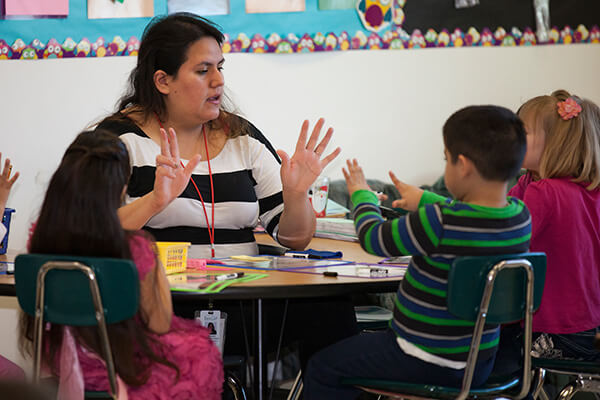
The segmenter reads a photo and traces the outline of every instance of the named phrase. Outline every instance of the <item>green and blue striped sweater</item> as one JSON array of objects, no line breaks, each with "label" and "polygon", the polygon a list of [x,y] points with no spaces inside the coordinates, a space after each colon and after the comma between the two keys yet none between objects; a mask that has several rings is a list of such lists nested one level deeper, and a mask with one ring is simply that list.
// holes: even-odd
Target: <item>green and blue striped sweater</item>
[{"label": "green and blue striped sweater", "polygon": [[[387,221],[382,218],[375,194],[365,190],[358,190],[351,197],[355,206],[354,221],[361,245],[365,251],[381,256],[414,255],[396,295],[394,315],[391,326],[397,335],[426,352],[453,361],[466,361],[471,340],[474,324],[457,318],[448,312],[446,304],[448,271],[453,260],[458,256],[489,255],[524,252],[528,250],[531,233],[531,217],[523,202],[509,196],[507,206],[503,208],[490,208],[447,199],[427,191],[423,194],[419,209],[402,217]],[[485,360],[495,353],[499,339],[499,326],[486,325],[480,347],[479,360]]]}]

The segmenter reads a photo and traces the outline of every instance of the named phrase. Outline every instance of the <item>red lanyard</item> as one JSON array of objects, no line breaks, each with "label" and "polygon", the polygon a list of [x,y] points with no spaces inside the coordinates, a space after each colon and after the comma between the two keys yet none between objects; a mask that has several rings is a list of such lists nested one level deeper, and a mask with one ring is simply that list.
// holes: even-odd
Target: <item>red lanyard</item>
[{"label": "red lanyard", "polygon": [[[190,176],[190,181],[195,188],[202,205],[207,225],[210,243],[211,253],[211,257],[214,258],[215,256],[214,225],[215,227],[214,220],[215,207],[214,196],[214,187],[209,155],[207,139],[205,131],[205,127],[203,124],[202,128],[202,132],[204,139],[208,166],[211,189],[211,222],[209,225],[208,216],[203,198],[194,180]],[[157,115],[158,124],[159,123],[160,128],[164,129],[163,125]],[[181,166],[185,168],[183,163],[180,159]]]}]

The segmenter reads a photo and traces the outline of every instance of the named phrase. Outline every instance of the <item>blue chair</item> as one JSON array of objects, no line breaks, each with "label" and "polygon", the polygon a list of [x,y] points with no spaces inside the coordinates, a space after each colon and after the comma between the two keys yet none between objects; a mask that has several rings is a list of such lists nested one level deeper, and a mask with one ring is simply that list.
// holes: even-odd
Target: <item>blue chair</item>
[{"label": "blue chair", "polygon": [[133,317],[137,312],[139,304],[139,281],[136,267],[131,260],[89,257],[80,257],[57,255],[23,254],[15,258],[15,284],[18,301],[23,311],[34,318],[34,363],[33,380],[37,385],[40,375],[44,323],[77,326],[97,326],[102,348],[102,357],[107,367],[107,371],[111,392],[85,392],[86,398],[116,398],[118,393],[116,374],[106,325],[123,321]]},{"label": "blue chair", "polygon": [[483,387],[471,389],[471,385],[479,347],[485,324],[502,324],[524,320],[524,348],[530,349],[532,332],[532,314],[539,306],[545,281],[546,257],[544,253],[527,253],[496,256],[461,257],[454,261],[449,272],[447,305],[449,312],[462,319],[475,322],[473,337],[461,388],[448,387],[355,377],[342,379],[343,384],[356,386],[365,391],[394,398],[429,399],[433,398],[438,399],[494,398],[504,395],[518,399],[522,398],[531,390],[532,376],[531,358],[529,352],[524,352],[521,371],[516,375],[505,377],[491,377]]}]

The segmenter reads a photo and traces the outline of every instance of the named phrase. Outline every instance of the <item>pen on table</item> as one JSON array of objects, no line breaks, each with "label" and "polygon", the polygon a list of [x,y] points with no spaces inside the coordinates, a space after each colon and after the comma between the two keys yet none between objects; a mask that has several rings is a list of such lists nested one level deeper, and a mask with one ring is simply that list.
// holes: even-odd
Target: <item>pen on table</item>
[{"label": "pen on table", "polygon": [[218,281],[235,279],[243,276],[244,274],[244,272],[235,272],[237,273],[233,273],[222,275],[218,275],[214,278]]},{"label": "pen on table", "polygon": [[317,255],[305,253],[299,253],[287,252],[283,255],[286,256],[295,258],[314,259],[321,259],[324,258],[318,255]]}]

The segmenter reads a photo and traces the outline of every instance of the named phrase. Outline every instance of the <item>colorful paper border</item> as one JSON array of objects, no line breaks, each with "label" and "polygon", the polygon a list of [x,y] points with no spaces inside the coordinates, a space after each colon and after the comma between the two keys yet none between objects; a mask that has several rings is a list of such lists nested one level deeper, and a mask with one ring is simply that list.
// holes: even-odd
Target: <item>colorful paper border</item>
[{"label": "colorful paper border", "polygon": [[[567,26],[562,29],[554,27],[550,32],[550,42],[539,44],[531,27],[523,31],[513,27],[509,32],[500,26],[493,32],[486,27],[480,34],[474,27],[465,32],[458,29],[451,32],[445,29],[438,33],[431,28],[424,34],[418,29],[409,34],[401,28],[391,29],[381,34],[358,31],[352,37],[345,31],[338,34],[332,32],[325,34],[321,33],[300,35],[290,34],[283,37],[275,33],[266,38],[259,34],[250,37],[243,33],[232,39],[226,34],[226,40],[223,46],[223,53],[294,53],[332,51],[391,49],[393,50],[426,48],[503,46],[507,47],[557,44],[600,43],[600,28],[596,25],[589,30],[581,24],[574,30]],[[37,59],[87,57],[136,56],[139,48],[139,39],[133,36],[126,41],[118,35],[109,41],[100,36],[93,42],[85,38],[76,43],[71,37],[60,43],[55,39],[50,39],[47,44],[36,38],[27,46],[23,40],[18,39],[10,45],[0,38],[0,59]]]}]

